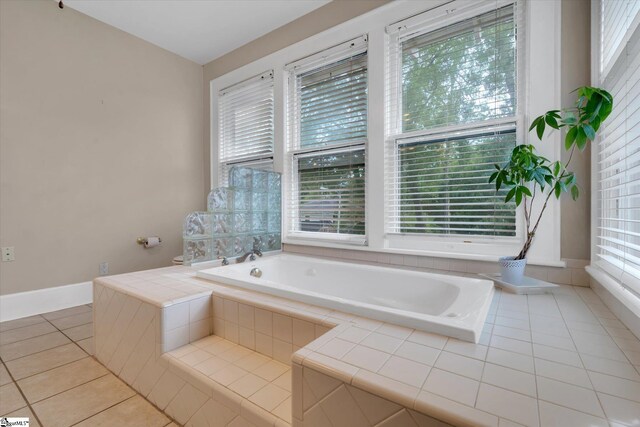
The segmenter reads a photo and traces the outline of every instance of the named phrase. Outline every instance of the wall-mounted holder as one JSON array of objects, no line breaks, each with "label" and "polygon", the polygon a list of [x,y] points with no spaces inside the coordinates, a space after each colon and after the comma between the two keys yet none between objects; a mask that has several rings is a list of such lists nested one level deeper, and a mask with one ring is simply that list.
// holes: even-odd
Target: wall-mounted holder
[{"label": "wall-mounted holder", "polygon": [[147,237],[138,237],[137,240],[136,240],[138,244],[142,245],[146,248],[151,248],[159,245],[162,241],[160,237],[154,236],[151,236]]}]

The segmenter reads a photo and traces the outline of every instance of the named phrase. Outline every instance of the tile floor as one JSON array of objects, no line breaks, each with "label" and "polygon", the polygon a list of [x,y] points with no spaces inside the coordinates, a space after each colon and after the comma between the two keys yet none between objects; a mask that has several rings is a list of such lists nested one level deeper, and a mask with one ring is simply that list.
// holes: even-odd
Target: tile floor
[{"label": "tile floor", "polygon": [[111,373],[92,357],[92,310],[89,304],[63,310],[0,323],[0,416],[29,417],[31,426],[62,427],[75,425],[80,426],[148,426],[153,427],[176,426],[169,418]]}]

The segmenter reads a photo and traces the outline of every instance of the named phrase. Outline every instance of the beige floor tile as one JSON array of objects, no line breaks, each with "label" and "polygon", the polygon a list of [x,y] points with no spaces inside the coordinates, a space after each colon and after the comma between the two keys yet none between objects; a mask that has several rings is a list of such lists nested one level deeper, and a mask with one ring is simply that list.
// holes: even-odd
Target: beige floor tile
[{"label": "beige floor tile", "polygon": [[113,375],[108,375],[51,397],[32,406],[34,410],[44,425],[49,426],[65,427],[86,419],[134,395],[134,391]]},{"label": "beige floor tile", "polygon": [[93,337],[91,337],[86,339],[82,340],[76,342],[82,349],[90,355],[93,355],[94,353],[93,341]]},{"label": "beige floor tile", "polygon": [[27,405],[15,384],[16,383],[10,383],[0,387],[0,415],[9,413],[14,411]]},{"label": "beige floor tile", "polygon": [[50,322],[56,327],[61,330],[82,325],[93,322],[93,315],[92,310],[88,312],[82,313],[51,320]]},{"label": "beige floor tile", "polygon": [[272,384],[268,384],[249,397],[249,400],[254,403],[270,412],[272,411],[292,395],[289,392]]},{"label": "beige floor tile", "polygon": [[0,332],[0,345],[3,345],[27,339],[57,331],[57,330],[54,326],[47,322],[43,322],[32,325],[9,330],[4,332]]},{"label": "beige floor tile", "polygon": [[93,310],[85,305],[80,305],[82,306],[78,306],[65,309],[48,313],[42,315],[45,319],[50,320],[58,319],[60,318],[88,312]]},{"label": "beige floor tile", "polygon": [[86,353],[75,344],[71,343],[65,345],[23,357],[6,363],[6,367],[13,376],[16,381],[38,373],[46,371],[86,357]]},{"label": "beige floor tile", "polygon": [[30,403],[34,403],[93,380],[108,373],[107,369],[90,357],[85,358],[51,370],[46,371],[18,381],[19,386]]},{"label": "beige floor tile", "polygon": [[56,331],[48,334],[0,346],[0,356],[5,362],[29,355],[35,353],[57,347],[71,342],[67,337],[60,332]]},{"label": "beige floor tile", "polygon": [[291,397],[289,397],[272,411],[273,414],[291,424],[292,412],[292,404]]},{"label": "beige floor tile", "polygon": [[32,316],[4,322],[0,322],[0,332],[8,331],[9,330],[23,327],[33,325],[39,323],[47,321],[39,315],[35,315],[37,316]]},{"label": "beige floor tile", "polygon": [[0,386],[2,386],[11,382],[12,382],[12,380],[9,374],[4,365],[5,364],[0,364]]},{"label": "beige floor tile", "polygon": [[122,402],[117,405],[95,415],[76,425],[86,427],[113,426],[132,426],[161,427],[167,425],[170,421],[164,414],[155,408],[141,396],[137,395]]},{"label": "beige floor tile", "polygon": [[66,335],[74,341],[78,341],[89,338],[93,336],[93,324],[91,323],[86,324],[70,328],[63,331],[65,335]]},{"label": "beige floor tile", "polygon": [[252,371],[256,375],[268,381],[272,381],[280,376],[290,369],[289,366],[271,359],[269,362],[263,365]]},{"label": "beige floor tile", "polygon": [[271,383],[290,392],[291,394],[292,388],[292,374],[291,370],[289,370],[283,374]]},{"label": "beige floor tile", "polygon": [[29,407],[24,407],[13,412],[8,414],[4,414],[4,416],[9,417],[16,417],[25,418],[23,417],[29,418],[29,427],[41,427],[36,418],[34,414]]},{"label": "beige floor tile", "polygon": [[244,397],[248,397],[267,385],[267,381],[255,375],[251,374],[247,374],[247,375],[232,383],[227,387]]}]

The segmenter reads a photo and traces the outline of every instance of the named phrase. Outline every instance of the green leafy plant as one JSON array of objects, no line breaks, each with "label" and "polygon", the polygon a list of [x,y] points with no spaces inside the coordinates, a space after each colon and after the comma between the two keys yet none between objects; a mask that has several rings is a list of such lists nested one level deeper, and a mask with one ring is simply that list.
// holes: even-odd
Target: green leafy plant
[{"label": "green leafy plant", "polygon": [[[509,190],[505,197],[505,204],[514,199],[516,206],[523,205],[526,230],[526,240],[515,260],[525,259],[530,248],[543,215],[547,207],[549,199],[553,196],[559,199],[563,193],[568,192],[575,201],[579,196],[580,192],[576,176],[569,168],[575,149],[583,151],[590,141],[594,141],[601,125],[611,113],[613,106],[613,96],[603,89],[592,87],[581,87],[575,91],[578,97],[574,107],[560,110],[551,110],[533,120],[528,132],[535,131],[537,138],[542,141],[547,127],[557,130],[566,127],[565,148],[569,153],[568,160],[564,163],[560,161],[552,162],[546,158],[537,154],[534,146],[530,144],[519,145],[514,148],[508,162],[502,166],[495,165],[496,171],[490,177],[489,182],[495,182],[496,191],[505,186]],[[538,215],[534,216],[534,204],[538,201],[543,203]]]}]

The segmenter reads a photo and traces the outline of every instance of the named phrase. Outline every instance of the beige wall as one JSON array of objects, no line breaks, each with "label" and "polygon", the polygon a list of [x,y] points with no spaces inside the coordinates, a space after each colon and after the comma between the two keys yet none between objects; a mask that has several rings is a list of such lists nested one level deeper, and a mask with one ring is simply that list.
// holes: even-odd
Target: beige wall
[{"label": "beige wall", "polygon": [[[203,122],[202,67],[68,8],[60,10],[52,0],[0,0],[0,246],[15,246],[16,261],[0,263],[0,295],[92,280],[97,275],[99,262],[108,260],[111,274],[169,265],[172,257],[182,252],[181,225],[184,214],[203,207]],[[146,251],[134,242],[138,235],[156,235],[163,237],[163,246]]]},{"label": "beige wall", "polygon": [[[585,0],[562,0],[562,72],[561,76],[562,94],[562,107],[571,107],[575,101],[575,93],[569,93],[578,87],[590,84],[590,3]],[[574,202],[568,194],[563,195],[561,207],[561,226],[562,240],[561,253],[563,258],[584,259],[590,259],[590,190],[591,186],[590,151],[588,147],[584,152],[575,152],[570,169],[576,173],[581,191],[581,197]],[[563,151],[563,160],[567,161],[568,153]]]},{"label": "beige wall", "polygon": [[390,2],[392,0],[334,0],[329,3],[229,53],[204,65],[204,146],[205,154],[204,183],[205,193],[209,192],[211,179],[210,154],[210,94],[209,87],[210,81],[225,74],[265,56],[365,13]]}]

